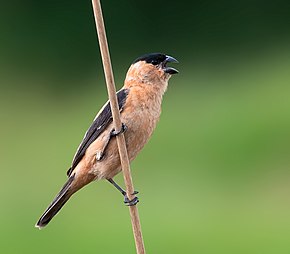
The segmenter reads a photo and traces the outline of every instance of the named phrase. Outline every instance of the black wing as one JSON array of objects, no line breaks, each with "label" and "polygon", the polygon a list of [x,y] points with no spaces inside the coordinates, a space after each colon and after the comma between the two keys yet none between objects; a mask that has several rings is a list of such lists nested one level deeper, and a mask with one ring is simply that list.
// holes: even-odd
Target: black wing
[{"label": "black wing", "polygon": [[[74,157],[71,168],[67,171],[67,175],[70,177],[71,173],[81,160],[85,153],[87,148],[92,144],[103,131],[112,121],[112,114],[110,104],[110,102],[108,101],[101,112],[99,113],[86,133],[84,138],[81,143]],[[121,111],[123,108],[127,98],[128,93],[128,89],[123,89],[119,91],[118,90],[117,95],[119,110]]]}]

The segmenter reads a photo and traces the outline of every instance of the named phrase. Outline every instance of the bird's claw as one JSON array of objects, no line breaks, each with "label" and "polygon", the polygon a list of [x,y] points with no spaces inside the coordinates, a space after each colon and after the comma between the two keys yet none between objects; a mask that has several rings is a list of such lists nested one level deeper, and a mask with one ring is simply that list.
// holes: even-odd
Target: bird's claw
[{"label": "bird's claw", "polygon": [[97,151],[95,157],[97,161],[101,161],[104,157],[105,153],[105,151],[108,145],[111,138],[116,136],[120,134],[125,132],[127,129],[127,127],[123,122],[121,128],[119,131],[115,131],[115,129],[112,129],[110,133],[109,137],[102,151]]},{"label": "bird's claw", "polygon": [[[139,201],[138,197],[135,197],[131,200],[130,201],[127,195],[128,194],[125,194],[124,197],[124,201],[125,205],[129,206],[133,206],[137,204]],[[140,193],[137,191],[135,191],[131,194],[134,195]]]},{"label": "bird's claw", "polygon": [[117,132],[114,128],[111,132],[111,136],[114,137],[120,134],[125,132],[126,131],[128,127],[123,123],[122,124],[121,129],[118,131]]}]

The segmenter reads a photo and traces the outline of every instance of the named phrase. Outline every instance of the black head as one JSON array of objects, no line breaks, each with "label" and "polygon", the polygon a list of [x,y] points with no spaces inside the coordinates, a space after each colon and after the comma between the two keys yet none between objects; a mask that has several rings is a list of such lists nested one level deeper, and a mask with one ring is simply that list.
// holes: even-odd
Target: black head
[{"label": "black head", "polygon": [[151,64],[155,66],[161,66],[165,73],[174,74],[175,74],[179,72],[175,69],[171,67],[168,67],[165,65],[169,62],[178,63],[178,61],[174,58],[170,56],[160,53],[151,53],[142,56],[136,59],[132,64],[134,64],[140,61],[144,61],[149,64]]},{"label": "black head", "polygon": [[140,57],[136,59],[133,63],[133,64],[138,62],[141,61],[145,61],[146,63],[150,63],[154,65],[157,65],[161,63],[166,60],[166,56],[165,54],[157,53],[149,53],[151,54],[147,54]]}]

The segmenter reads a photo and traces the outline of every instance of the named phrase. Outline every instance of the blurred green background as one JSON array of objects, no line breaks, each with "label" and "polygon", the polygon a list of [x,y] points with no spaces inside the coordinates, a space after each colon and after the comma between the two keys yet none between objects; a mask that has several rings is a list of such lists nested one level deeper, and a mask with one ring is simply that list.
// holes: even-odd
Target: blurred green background
[{"label": "blurred green background", "polygon": [[[180,74],[173,77],[164,100],[161,120],[150,142],[132,165],[135,188],[140,191],[139,209],[147,253],[250,254],[286,254],[290,253],[290,83],[290,1],[212,1],[138,1],[102,1],[117,88],[121,87],[127,70],[133,60],[144,53],[161,51],[179,59]],[[107,98],[91,5],[91,1],[16,1],[1,2],[0,13],[0,114],[1,118],[0,145],[1,190],[0,227],[0,253],[135,253],[128,210],[122,203],[122,197],[105,181],[91,184],[75,195],[48,227],[41,231],[34,228],[35,223],[67,178],[65,173],[70,165],[74,152],[95,115]],[[122,175],[115,178],[123,185]]]}]

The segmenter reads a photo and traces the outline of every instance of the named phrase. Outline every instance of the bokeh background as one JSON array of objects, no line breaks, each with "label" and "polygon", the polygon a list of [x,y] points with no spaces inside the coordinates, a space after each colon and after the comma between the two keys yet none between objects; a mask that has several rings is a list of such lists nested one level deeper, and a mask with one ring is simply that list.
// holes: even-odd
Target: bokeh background
[{"label": "bokeh background", "polygon": [[[161,120],[150,142],[132,165],[135,188],[139,190],[139,209],[147,253],[250,254],[282,254],[290,253],[290,73],[290,1],[269,1],[212,1],[138,1],[102,1],[117,88],[122,86],[126,71],[133,60],[144,53],[164,52],[178,58],[180,74],[173,77],[164,100]],[[89,185],[73,197],[48,227],[41,231],[34,228],[35,223],[66,179],[66,172],[76,149],[96,113],[107,98],[91,5],[91,1],[58,1],[14,0],[0,3],[0,167],[1,171],[0,198],[0,253],[135,253],[128,210],[122,203],[122,197],[105,181]],[[123,185],[122,175],[115,178]]]}]

